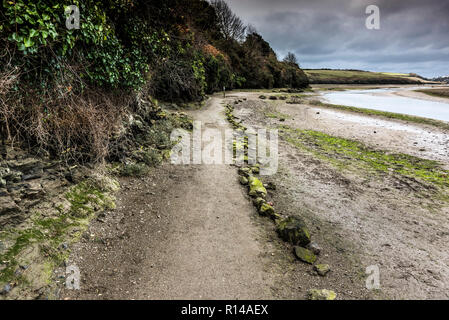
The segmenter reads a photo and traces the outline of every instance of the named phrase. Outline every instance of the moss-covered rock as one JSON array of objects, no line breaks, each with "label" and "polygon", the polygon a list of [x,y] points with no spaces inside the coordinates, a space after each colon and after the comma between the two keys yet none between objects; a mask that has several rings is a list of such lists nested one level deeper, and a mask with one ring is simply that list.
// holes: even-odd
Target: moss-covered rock
[{"label": "moss-covered rock", "polygon": [[337,294],[333,291],[325,289],[320,290],[316,289],[310,289],[308,293],[308,299],[311,300],[335,300],[337,296]]},{"label": "moss-covered rock", "polygon": [[258,197],[258,198],[253,199],[253,205],[259,210],[261,206],[265,203],[266,203],[266,200],[262,198]]},{"label": "moss-covered rock", "polygon": [[330,266],[327,264],[318,264],[314,266],[314,270],[318,273],[317,274],[324,277],[329,271],[330,273]]},{"label": "moss-covered rock", "polygon": [[251,168],[252,173],[257,174],[261,173],[260,172],[260,165],[256,165],[252,167]]},{"label": "moss-covered rock", "polygon": [[258,197],[265,198],[267,194],[267,192],[263,184],[260,180],[253,176],[251,176],[248,178],[249,184],[249,195],[252,197]]},{"label": "moss-covered rock", "polygon": [[249,176],[251,173],[251,169],[247,167],[242,167],[244,168],[239,168],[238,173],[240,176],[249,177]]},{"label": "moss-covered rock", "polygon": [[284,241],[292,243],[294,245],[298,245],[304,247],[308,245],[311,240],[310,233],[304,221],[297,217],[291,216],[287,218],[280,221],[277,225],[277,231],[280,236]]},{"label": "moss-covered rock", "polygon": [[244,185],[248,185],[248,179],[246,177],[242,176],[240,176],[239,179],[240,184]]},{"label": "moss-covered rock", "polygon": [[312,264],[315,263],[315,262],[317,258],[311,251],[302,247],[296,246],[294,249],[295,256],[300,260],[306,263]]},{"label": "moss-covered rock", "polygon": [[272,217],[275,213],[274,208],[266,202],[262,204],[261,205],[259,209],[259,214],[263,216],[265,216]]}]

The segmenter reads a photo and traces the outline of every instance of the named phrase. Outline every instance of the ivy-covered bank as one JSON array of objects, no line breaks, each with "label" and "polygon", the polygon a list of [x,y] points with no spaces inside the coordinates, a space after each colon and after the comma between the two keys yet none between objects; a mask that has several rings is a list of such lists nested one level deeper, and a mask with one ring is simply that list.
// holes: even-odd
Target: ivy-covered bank
[{"label": "ivy-covered bank", "polygon": [[[230,35],[226,24],[216,10],[231,9],[203,0],[144,0],[72,1],[79,9],[80,29],[68,29],[66,23],[72,24],[75,12],[67,9],[65,1],[57,0],[24,1],[4,1],[0,5],[0,109],[1,135],[3,140],[23,142],[35,151],[57,156],[63,155],[76,161],[102,161],[108,154],[111,138],[117,134],[117,124],[134,109],[133,103],[136,93],[168,102],[182,102],[201,101],[206,94],[219,90],[238,88],[306,87],[309,80],[295,62],[280,61],[267,42],[254,30],[249,31],[241,24]],[[241,22],[235,14],[229,11],[233,18]]]}]

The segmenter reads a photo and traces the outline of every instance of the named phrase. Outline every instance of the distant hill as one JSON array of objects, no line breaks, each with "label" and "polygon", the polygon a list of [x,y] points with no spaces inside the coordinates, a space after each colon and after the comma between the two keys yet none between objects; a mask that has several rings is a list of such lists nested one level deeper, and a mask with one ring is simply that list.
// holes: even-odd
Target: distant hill
[{"label": "distant hill", "polygon": [[311,84],[427,84],[432,82],[416,74],[389,73],[385,72],[372,72],[360,70],[346,70],[324,69],[304,69],[304,71],[308,77]]}]

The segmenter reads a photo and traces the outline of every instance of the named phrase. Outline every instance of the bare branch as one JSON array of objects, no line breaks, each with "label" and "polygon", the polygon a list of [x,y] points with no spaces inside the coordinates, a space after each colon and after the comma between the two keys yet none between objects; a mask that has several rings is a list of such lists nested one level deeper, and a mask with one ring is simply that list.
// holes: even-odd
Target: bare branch
[{"label": "bare branch", "polygon": [[215,9],[218,19],[218,23],[222,33],[226,40],[231,40],[242,41],[245,36],[246,27],[242,21],[237,15],[233,13],[228,4],[223,0],[214,0],[210,3]]}]

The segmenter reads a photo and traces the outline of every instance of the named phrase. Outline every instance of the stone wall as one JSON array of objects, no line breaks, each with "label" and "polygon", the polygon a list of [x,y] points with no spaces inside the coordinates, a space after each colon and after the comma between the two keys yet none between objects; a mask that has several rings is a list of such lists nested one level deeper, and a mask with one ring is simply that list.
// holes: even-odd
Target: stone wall
[{"label": "stone wall", "polygon": [[7,153],[7,157],[0,162],[0,229],[3,229],[6,225],[14,226],[21,223],[28,217],[31,208],[43,201],[46,196],[51,196],[58,193],[64,188],[70,185],[71,175],[67,168],[62,167],[58,161],[53,161],[27,156],[25,152],[18,150],[14,150],[10,148]]}]

